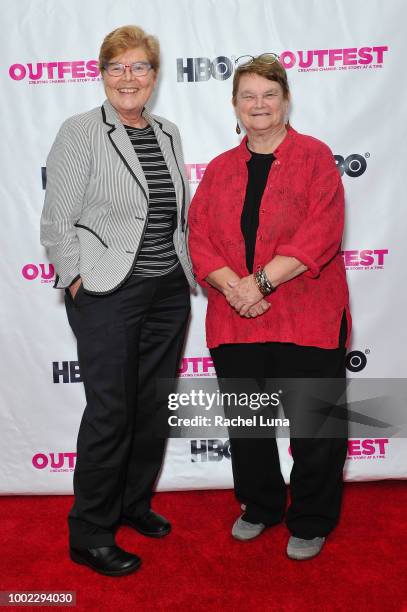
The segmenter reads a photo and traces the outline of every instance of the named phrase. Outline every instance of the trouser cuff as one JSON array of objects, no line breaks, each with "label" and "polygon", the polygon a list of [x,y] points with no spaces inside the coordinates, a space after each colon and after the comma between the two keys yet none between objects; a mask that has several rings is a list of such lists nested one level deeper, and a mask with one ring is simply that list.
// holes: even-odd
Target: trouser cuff
[{"label": "trouser cuff", "polygon": [[98,535],[96,534],[88,536],[84,537],[76,536],[71,536],[69,541],[72,548],[78,549],[99,548],[97,547],[115,546],[115,539],[113,534],[102,534]]}]

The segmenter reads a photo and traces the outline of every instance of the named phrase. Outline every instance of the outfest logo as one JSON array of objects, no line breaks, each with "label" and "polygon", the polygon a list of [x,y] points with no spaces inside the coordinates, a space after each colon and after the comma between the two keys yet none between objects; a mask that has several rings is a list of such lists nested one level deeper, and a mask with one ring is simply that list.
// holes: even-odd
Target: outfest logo
[{"label": "outfest logo", "polygon": [[28,81],[29,84],[51,84],[80,83],[101,80],[100,73],[97,60],[92,59],[90,60],[60,61],[17,63],[12,64],[9,68],[9,75],[12,80],[17,81]]},{"label": "outfest logo", "polygon": [[385,459],[386,457],[387,446],[389,443],[389,439],[385,438],[380,438],[376,439],[348,439],[348,451],[347,460],[368,460]]},{"label": "outfest logo", "polygon": [[182,358],[178,374],[179,377],[215,377],[216,375],[214,365],[211,357],[202,357],[199,356],[195,357],[186,357]]},{"label": "outfest logo", "polygon": [[24,279],[30,281],[38,280],[42,283],[50,283],[54,282],[55,278],[55,270],[53,265],[49,263],[26,263],[21,270],[21,273]]},{"label": "outfest logo", "polygon": [[38,452],[31,458],[32,465],[35,469],[42,470],[47,468],[51,472],[73,472],[75,467],[76,457],[76,452],[52,452],[48,453]]},{"label": "outfest logo", "polygon": [[[345,70],[379,69],[383,67],[385,55],[389,50],[388,45],[369,46],[325,49],[291,50],[285,50],[279,53],[279,60],[287,70],[295,69],[300,72],[311,72]],[[234,70],[235,55],[228,57],[224,55],[220,55],[214,58],[202,57],[182,57],[176,59],[177,81],[186,83],[207,81],[212,78],[219,81],[223,81],[230,78],[233,74]],[[249,51],[242,51],[239,56],[249,53]]]},{"label": "outfest logo", "polygon": [[300,72],[318,71],[349,70],[369,68],[381,68],[384,62],[384,55],[388,50],[388,45],[384,46],[369,46],[344,48],[322,49],[291,51],[285,51],[280,54],[280,61],[286,69],[296,68]]},{"label": "outfest logo", "polygon": [[[348,439],[347,456],[347,460],[359,460],[363,459],[367,460],[384,459],[386,458],[387,445],[389,444],[389,439],[385,438],[378,438],[374,439]],[[291,448],[289,446],[288,450],[288,454],[292,456]]]},{"label": "outfest logo", "polygon": [[363,249],[361,250],[345,250],[341,252],[344,262],[346,270],[384,270],[385,258],[389,253],[389,249]]},{"label": "outfest logo", "polygon": [[190,184],[199,184],[203,177],[208,163],[185,163],[185,167],[187,178]]}]

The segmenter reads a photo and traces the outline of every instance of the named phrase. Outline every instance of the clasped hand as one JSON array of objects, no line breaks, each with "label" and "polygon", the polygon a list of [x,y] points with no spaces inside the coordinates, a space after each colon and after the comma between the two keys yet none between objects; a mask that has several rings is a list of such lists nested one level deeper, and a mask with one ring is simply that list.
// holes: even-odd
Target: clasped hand
[{"label": "clasped hand", "polygon": [[240,316],[244,316],[248,318],[260,316],[270,308],[270,304],[266,301],[258,288],[253,276],[252,275],[242,278],[237,281],[228,281],[227,284],[229,288],[225,292],[225,297],[228,302],[236,311]]}]

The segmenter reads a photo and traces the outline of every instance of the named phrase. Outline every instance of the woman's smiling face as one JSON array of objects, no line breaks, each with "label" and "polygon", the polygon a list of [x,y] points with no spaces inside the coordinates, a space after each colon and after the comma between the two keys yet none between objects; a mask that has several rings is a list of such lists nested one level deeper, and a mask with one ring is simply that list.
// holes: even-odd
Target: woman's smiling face
[{"label": "woman's smiling face", "polygon": [[238,118],[247,132],[260,133],[274,132],[280,129],[285,125],[289,102],[289,99],[284,97],[283,89],[278,82],[272,81],[254,73],[241,75],[235,103],[235,110]]},{"label": "woman's smiling face", "polygon": [[[123,119],[140,116],[145,105],[151,96],[156,82],[156,73],[154,69],[150,69],[145,76],[135,76],[132,72],[130,67],[126,67],[124,73],[119,76],[110,76],[105,69],[103,72],[103,78],[106,95],[111,104],[117,111],[119,115]],[[129,49],[111,59],[109,64],[118,63],[129,65],[138,62],[150,63],[144,49],[140,47],[139,48]]]}]

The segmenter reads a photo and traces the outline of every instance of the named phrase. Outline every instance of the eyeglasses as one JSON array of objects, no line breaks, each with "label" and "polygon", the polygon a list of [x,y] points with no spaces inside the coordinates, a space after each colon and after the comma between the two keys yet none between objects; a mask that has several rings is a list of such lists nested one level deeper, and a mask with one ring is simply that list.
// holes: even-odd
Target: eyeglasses
[{"label": "eyeglasses", "polygon": [[139,77],[147,75],[150,70],[152,69],[152,65],[150,63],[141,61],[129,64],[125,64],[114,62],[108,63],[103,66],[109,76],[122,76],[125,72],[126,68],[130,68],[132,75]]},{"label": "eyeglasses", "polygon": [[235,60],[235,66],[240,67],[245,65],[249,65],[255,61],[259,61],[266,64],[272,64],[279,61],[279,56],[276,54],[271,52],[269,53],[264,53],[257,56],[247,55],[243,55],[239,57]]}]

